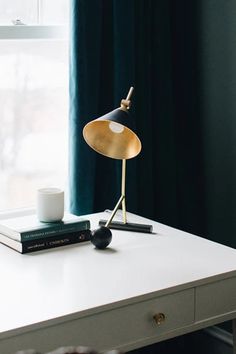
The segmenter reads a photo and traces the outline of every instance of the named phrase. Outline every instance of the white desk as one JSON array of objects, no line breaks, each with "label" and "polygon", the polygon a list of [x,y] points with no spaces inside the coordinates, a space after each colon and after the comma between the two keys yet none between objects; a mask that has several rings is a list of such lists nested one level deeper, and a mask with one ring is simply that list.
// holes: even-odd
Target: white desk
[{"label": "white desk", "polygon": [[[143,234],[113,230],[113,239],[109,249],[98,251],[89,243],[64,247],[30,254],[22,255],[0,244],[0,353],[11,354],[20,349],[35,348],[42,352],[68,345],[86,345],[101,350],[119,348],[126,351],[190,332],[228,320],[236,318],[236,250],[209,241],[140,217],[138,222],[153,223],[155,234]],[[158,313],[163,313],[166,319],[158,326],[152,317]],[[98,219],[107,217],[102,213],[91,216],[92,226],[96,228]],[[128,219],[136,223],[138,218]]]}]

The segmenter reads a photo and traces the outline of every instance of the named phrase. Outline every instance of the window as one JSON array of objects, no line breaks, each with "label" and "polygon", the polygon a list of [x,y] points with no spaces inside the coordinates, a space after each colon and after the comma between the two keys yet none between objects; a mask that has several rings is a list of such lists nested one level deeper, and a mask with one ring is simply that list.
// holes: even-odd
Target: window
[{"label": "window", "polygon": [[0,131],[0,209],[8,209],[35,205],[36,190],[43,187],[56,186],[65,189],[67,178],[67,137],[68,115],[68,34],[69,0],[0,0]]}]

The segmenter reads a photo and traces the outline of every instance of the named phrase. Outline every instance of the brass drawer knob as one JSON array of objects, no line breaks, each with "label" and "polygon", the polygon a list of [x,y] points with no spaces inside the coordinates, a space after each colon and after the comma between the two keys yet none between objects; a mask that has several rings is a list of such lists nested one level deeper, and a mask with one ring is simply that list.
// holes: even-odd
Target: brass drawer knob
[{"label": "brass drawer knob", "polygon": [[153,317],[153,318],[155,322],[158,326],[162,324],[165,320],[165,315],[162,313],[158,313],[157,315],[156,313]]}]

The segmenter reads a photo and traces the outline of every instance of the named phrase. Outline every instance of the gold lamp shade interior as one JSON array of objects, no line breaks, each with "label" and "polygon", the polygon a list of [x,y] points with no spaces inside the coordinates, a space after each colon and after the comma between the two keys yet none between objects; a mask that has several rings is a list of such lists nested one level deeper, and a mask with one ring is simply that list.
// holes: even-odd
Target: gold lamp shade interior
[{"label": "gold lamp shade interior", "polygon": [[[112,112],[113,113],[110,117],[108,114],[100,118],[94,120],[90,122],[84,127],[83,131],[83,135],[85,140],[89,146],[97,152],[105,156],[116,159],[130,159],[138,155],[141,150],[141,143],[138,137],[134,132],[134,131],[127,126],[123,124],[124,116],[125,114],[127,120],[129,120],[129,114],[119,109],[117,109]],[[112,115],[114,115],[115,119],[112,119]],[[121,116],[122,119],[116,119]],[[122,123],[118,122],[122,120]]]}]

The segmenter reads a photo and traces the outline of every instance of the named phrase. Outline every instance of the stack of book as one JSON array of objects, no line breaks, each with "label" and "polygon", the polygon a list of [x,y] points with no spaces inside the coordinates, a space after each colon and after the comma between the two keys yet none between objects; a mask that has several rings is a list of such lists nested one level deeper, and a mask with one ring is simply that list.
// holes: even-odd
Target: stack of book
[{"label": "stack of book", "polygon": [[90,221],[74,215],[67,213],[61,222],[57,222],[49,223],[39,222],[35,214],[25,215],[19,214],[20,215],[9,216],[0,220],[0,242],[21,253],[27,253],[52,248],[78,243],[90,240]]}]

